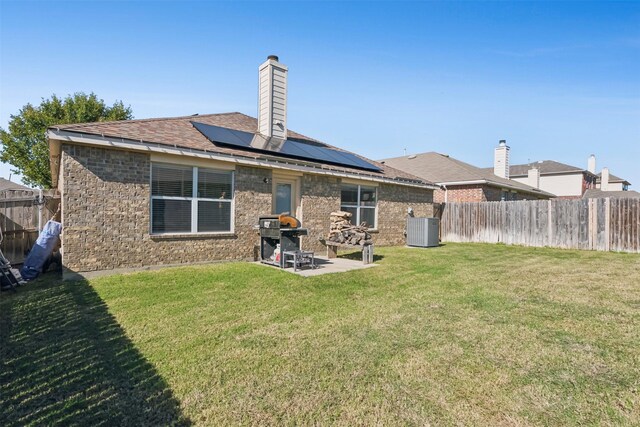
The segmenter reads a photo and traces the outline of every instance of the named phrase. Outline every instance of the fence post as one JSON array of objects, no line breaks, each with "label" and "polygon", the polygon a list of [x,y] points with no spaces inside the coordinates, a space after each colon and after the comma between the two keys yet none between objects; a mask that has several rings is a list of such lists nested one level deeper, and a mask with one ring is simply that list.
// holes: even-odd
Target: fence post
[{"label": "fence post", "polygon": [[605,234],[605,251],[610,251],[610,242],[611,238],[610,233],[610,219],[611,213],[610,202],[610,198],[605,198]]},{"label": "fence post", "polygon": [[550,198],[548,201],[548,226],[547,224],[548,231],[547,229],[548,235],[548,246],[551,247],[553,246],[553,232],[552,221],[553,217],[552,212],[552,201]]},{"label": "fence post", "polygon": [[598,222],[597,203],[597,199],[588,199],[588,249],[593,250],[597,249],[597,226]]}]

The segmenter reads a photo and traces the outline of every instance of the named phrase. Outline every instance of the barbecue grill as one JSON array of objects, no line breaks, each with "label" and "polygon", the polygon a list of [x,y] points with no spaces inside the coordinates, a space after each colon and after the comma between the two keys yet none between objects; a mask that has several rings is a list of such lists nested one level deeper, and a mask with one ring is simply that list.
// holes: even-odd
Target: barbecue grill
[{"label": "barbecue grill", "polygon": [[[278,215],[260,216],[259,219],[260,243],[260,254],[262,263],[276,265],[280,267],[284,267],[284,252],[295,251],[300,251],[300,237],[308,235],[307,229],[285,225],[282,224]],[[275,260],[274,253],[279,243],[280,247],[280,253],[281,255],[279,260]]]}]

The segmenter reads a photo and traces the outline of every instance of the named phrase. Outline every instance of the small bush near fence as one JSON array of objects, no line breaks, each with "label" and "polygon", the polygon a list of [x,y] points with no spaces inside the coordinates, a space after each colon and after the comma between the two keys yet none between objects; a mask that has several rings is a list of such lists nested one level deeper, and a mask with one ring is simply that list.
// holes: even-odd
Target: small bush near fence
[{"label": "small bush near fence", "polygon": [[474,242],[497,243],[606,251],[640,252],[640,199],[603,198],[599,199],[520,201],[463,203],[448,203],[443,207],[441,221],[441,239],[445,242]]}]

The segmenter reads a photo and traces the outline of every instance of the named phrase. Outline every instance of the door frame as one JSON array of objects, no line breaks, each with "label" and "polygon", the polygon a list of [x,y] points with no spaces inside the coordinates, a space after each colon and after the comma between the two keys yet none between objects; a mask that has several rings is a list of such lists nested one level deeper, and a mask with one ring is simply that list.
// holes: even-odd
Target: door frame
[{"label": "door frame", "polygon": [[272,178],[272,203],[271,212],[275,214],[276,200],[276,190],[278,184],[290,184],[292,191],[292,206],[289,214],[301,220],[301,181],[300,176],[290,175],[278,175],[274,174]]}]

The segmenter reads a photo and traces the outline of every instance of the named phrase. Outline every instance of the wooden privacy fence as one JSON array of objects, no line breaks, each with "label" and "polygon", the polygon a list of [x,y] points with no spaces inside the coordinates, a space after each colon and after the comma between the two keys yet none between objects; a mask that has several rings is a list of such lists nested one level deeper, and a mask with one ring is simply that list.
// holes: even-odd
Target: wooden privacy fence
[{"label": "wooden privacy fence", "polygon": [[[13,264],[21,264],[38,237],[38,225],[39,215],[38,190],[5,190],[0,192],[0,225],[3,237],[0,248],[5,257]],[[42,226],[56,213],[60,199],[56,197],[53,191],[45,191],[42,213]]]},{"label": "wooden privacy fence", "polygon": [[475,242],[498,243],[605,251],[640,252],[640,199],[603,198],[599,199],[517,201],[465,203],[449,203],[444,206],[441,218],[441,240],[445,242]]}]

